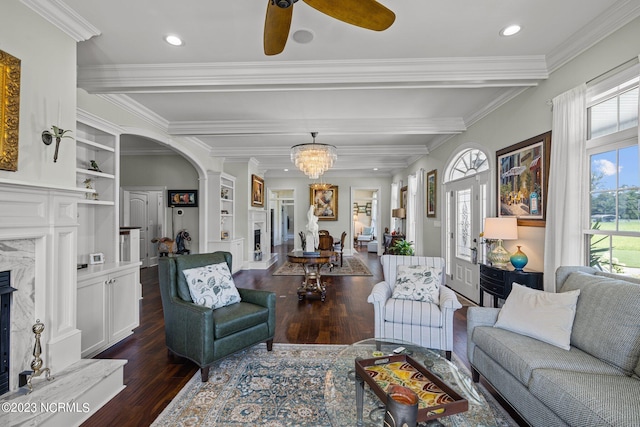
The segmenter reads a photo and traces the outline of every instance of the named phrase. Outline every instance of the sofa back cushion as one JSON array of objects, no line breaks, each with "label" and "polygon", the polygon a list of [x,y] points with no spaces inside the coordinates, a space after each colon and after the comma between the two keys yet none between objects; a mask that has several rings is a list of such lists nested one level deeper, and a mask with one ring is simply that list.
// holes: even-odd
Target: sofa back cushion
[{"label": "sofa back cushion", "polygon": [[620,368],[628,375],[638,370],[638,359],[640,355],[640,316],[638,316],[638,307],[640,307],[640,286],[634,283],[608,277],[580,272],[574,272],[569,275],[560,292],[580,290],[571,338],[571,345],[580,349],[604,361]]}]

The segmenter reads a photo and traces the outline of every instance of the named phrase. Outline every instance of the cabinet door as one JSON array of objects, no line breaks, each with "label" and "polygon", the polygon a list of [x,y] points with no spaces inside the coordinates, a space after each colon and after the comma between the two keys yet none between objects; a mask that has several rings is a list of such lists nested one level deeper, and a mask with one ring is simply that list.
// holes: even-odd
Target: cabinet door
[{"label": "cabinet door", "polygon": [[109,339],[110,343],[121,339],[131,334],[133,329],[139,325],[137,286],[137,271],[128,271],[111,275],[107,285],[109,295],[110,311],[110,318]]},{"label": "cabinet door", "polygon": [[106,289],[105,284],[107,280],[105,276],[99,279],[92,279],[85,281],[79,282],[77,293],[77,327],[82,331],[81,338],[81,351],[82,357],[91,357],[103,348],[107,343]]}]

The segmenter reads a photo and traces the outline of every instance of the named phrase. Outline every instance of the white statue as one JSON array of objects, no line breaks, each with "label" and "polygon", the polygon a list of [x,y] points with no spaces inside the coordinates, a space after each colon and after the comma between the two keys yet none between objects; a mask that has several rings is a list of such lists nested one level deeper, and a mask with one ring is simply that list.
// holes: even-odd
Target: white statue
[{"label": "white statue", "polygon": [[314,213],[314,207],[312,204],[309,209],[307,214],[308,222],[306,228],[307,229],[306,236],[306,245],[304,250],[308,252],[313,252],[319,245],[319,236],[318,217]]}]

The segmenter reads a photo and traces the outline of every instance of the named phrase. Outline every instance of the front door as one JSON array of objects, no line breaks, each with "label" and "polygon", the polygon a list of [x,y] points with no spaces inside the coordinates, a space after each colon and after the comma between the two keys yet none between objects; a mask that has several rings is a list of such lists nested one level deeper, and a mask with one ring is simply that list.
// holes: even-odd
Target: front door
[{"label": "front door", "polygon": [[447,283],[451,288],[465,297],[475,302],[479,302],[479,280],[478,251],[480,250],[479,235],[482,230],[482,224],[486,214],[488,173],[487,172],[446,184],[447,246],[446,250],[447,262]]}]

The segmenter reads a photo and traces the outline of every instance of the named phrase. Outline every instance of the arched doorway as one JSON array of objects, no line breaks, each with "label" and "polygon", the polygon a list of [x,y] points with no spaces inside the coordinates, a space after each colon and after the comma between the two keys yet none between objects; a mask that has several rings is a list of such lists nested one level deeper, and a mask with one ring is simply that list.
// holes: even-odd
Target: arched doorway
[{"label": "arched doorway", "polygon": [[444,246],[447,271],[447,284],[458,293],[475,302],[479,302],[479,274],[478,259],[481,248],[479,235],[482,230],[484,219],[488,214],[490,195],[489,183],[490,171],[489,158],[481,148],[475,147],[466,147],[455,153],[447,164],[444,175],[445,225],[446,229]]}]

